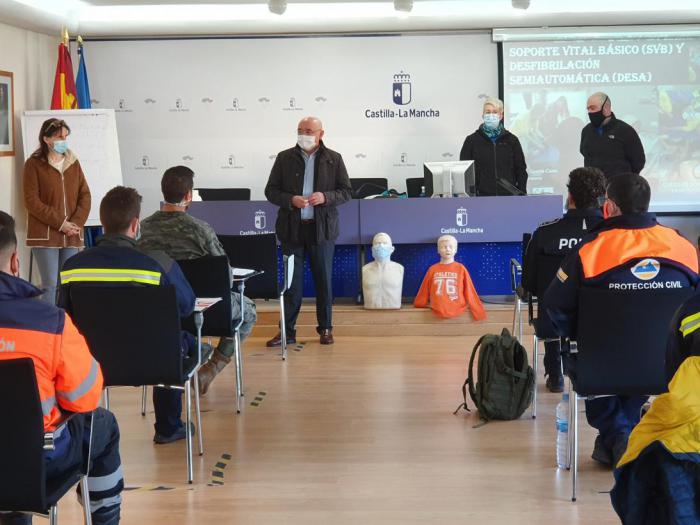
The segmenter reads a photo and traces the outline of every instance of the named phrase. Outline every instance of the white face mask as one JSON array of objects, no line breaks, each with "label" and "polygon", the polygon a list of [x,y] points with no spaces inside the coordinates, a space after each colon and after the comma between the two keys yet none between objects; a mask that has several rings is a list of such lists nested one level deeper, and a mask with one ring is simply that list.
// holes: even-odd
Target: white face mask
[{"label": "white face mask", "polygon": [[316,137],[312,135],[298,135],[297,143],[303,150],[308,151],[313,150],[316,146]]}]

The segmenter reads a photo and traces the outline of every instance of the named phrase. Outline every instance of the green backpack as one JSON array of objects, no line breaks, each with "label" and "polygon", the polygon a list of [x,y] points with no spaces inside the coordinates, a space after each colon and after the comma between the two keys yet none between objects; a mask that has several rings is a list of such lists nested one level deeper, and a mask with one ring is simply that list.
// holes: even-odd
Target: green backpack
[{"label": "green backpack", "polygon": [[[470,396],[476,406],[483,422],[495,419],[510,420],[519,418],[531,404],[534,395],[535,379],[533,369],[528,363],[527,350],[504,327],[500,336],[493,334],[486,334],[478,340],[473,350],[469,361],[468,376],[462,388],[464,402],[454,411],[455,415],[462,407],[469,411],[466,395],[468,385]],[[479,352],[478,371],[478,380],[475,387],[474,381],[473,366],[477,351]]]}]

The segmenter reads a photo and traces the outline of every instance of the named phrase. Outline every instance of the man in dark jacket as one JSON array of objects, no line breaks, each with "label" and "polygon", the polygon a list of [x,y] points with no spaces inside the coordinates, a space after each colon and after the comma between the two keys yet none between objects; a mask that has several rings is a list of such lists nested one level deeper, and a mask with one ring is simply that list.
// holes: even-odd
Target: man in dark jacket
[{"label": "man in dark jacket", "polygon": [[499,184],[499,178],[514,186],[523,193],[527,192],[527,178],[526,163],[521,145],[517,137],[504,128],[503,119],[503,102],[497,99],[487,99],[483,107],[483,122],[475,132],[466,137],[460,153],[460,160],[473,160],[475,164],[476,190],[478,196],[513,195]]},{"label": "man in dark jacket", "polygon": [[[599,199],[605,195],[605,179],[601,171],[595,168],[576,168],[569,174],[567,206],[568,210],[562,218],[540,225],[533,234],[527,248],[523,262],[522,285],[525,290],[541,300],[547,285],[554,277],[554,270],[548,275],[543,275],[545,269],[538,267],[538,258],[546,257],[561,262],[566,254],[578,244],[589,229],[596,227],[603,219]],[[561,364],[560,342],[545,308],[538,304],[536,332],[539,338],[544,338],[545,355],[544,360],[545,373],[547,377],[546,386],[551,392],[562,392],[564,384]]]},{"label": "man in dark jacket", "polygon": [[596,167],[602,170],[608,181],[616,175],[624,173],[634,173],[639,174],[645,165],[645,155],[642,143],[636,131],[624,121],[617,119],[611,109],[611,99],[604,93],[598,92],[588,97],[587,106],[590,123],[585,126],[581,133],[580,151],[584,158],[584,167]]},{"label": "man in dark jacket", "polygon": [[[147,252],[137,249],[136,240],[140,227],[141,196],[132,188],[118,186],[107,192],[100,205],[100,219],[106,234],[99,238],[95,247],[86,250],[67,260],[60,274],[61,287],[59,294],[59,305],[71,313],[70,289],[75,286],[100,286],[104,287],[137,286],[175,286],[178,310],[182,319],[192,314],[196,298],[188,282],[177,264],[163,252]],[[152,390],[155,415],[155,443],[162,444],[184,439],[186,430],[181,419],[182,405],[182,391],[156,387]],[[196,341],[192,335],[183,330],[181,345],[183,356],[196,354]]]},{"label": "man in dark jacket", "polygon": [[[609,218],[592,231],[565,259],[544,295],[544,304],[559,336],[570,337],[577,335],[578,293],[581,287],[590,287],[644,293],[656,289],[695,288],[698,282],[698,254],[695,247],[675,230],[658,224],[655,215],[648,212],[650,189],[646,179],[636,174],[629,173],[615,176],[608,184],[605,211]],[[625,450],[630,432],[639,421],[640,410],[647,398],[641,396],[608,396],[586,400],[586,414],[589,424],[599,431],[592,456],[594,460],[607,464],[617,464]],[[628,312],[631,327],[636,317],[633,310]]]},{"label": "man in dark jacket", "polygon": [[[264,192],[268,200],[279,207],[276,225],[276,233],[285,255],[293,255],[295,260],[294,271],[291,287],[285,295],[285,324],[288,344],[296,342],[295,326],[301,306],[303,291],[303,265],[306,252],[309,256],[316,290],[317,329],[321,344],[332,344],[332,266],[335,242],[339,234],[338,206],[351,199],[351,187],[345,166],[340,154],[325,147],[322,140],[324,133],[321,121],[314,117],[307,117],[299,121],[297,145],[278,154]],[[266,343],[271,347],[281,345],[281,333]]]}]

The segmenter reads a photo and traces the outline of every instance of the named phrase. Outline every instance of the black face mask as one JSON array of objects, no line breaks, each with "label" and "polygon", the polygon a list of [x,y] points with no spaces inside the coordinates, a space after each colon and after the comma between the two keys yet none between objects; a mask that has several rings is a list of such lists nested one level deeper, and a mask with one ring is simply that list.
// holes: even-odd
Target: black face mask
[{"label": "black face mask", "polygon": [[607,102],[608,98],[606,98],[602,105],[600,110],[596,112],[589,112],[588,114],[590,121],[593,125],[593,126],[597,128],[601,126],[606,118],[603,114],[603,107]]}]

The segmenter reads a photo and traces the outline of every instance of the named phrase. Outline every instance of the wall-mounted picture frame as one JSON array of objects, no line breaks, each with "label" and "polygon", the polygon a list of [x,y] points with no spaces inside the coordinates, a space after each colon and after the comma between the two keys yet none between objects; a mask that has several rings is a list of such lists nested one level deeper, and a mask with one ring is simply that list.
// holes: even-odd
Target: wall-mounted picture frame
[{"label": "wall-mounted picture frame", "polygon": [[15,156],[15,151],[14,106],[13,73],[0,70],[0,157],[5,156]]}]

